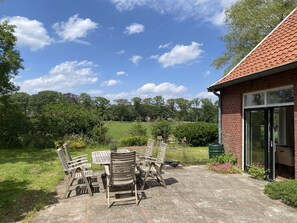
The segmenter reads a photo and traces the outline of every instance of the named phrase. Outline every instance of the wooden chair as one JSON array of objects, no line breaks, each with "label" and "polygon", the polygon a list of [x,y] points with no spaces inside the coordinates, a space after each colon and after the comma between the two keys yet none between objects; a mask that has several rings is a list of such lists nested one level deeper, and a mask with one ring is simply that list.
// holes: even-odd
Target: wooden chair
[{"label": "wooden chair", "polygon": [[[75,161],[79,161],[77,162],[84,160],[88,161],[88,155],[86,154],[80,155],[72,158],[70,154],[70,151],[67,143],[64,143],[63,146],[64,148],[67,161],[68,162],[73,161],[71,162]],[[86,169],[90,169],[91,167],[91,163],[86,163],[84,164]]]},{"label": "wooden chair", "polygon": [[162,168],[163,168],[165,155],[168,144],[161,142],[159,147],[158,150],[158,154],[156,158],[151,158],[148,160],[147,161],[148,165],[140,165],[138,166],[138,170],[139,170],[141,175],[144,175],[144,178],[142,184],[141,190],[143,190],[146,182],[147,182],[148,177],[156,178],[158,181],[162,183],[165,188],[166,188],[166,184],[161,174]]},{"label": "wooden chair", "polygon": [[[136,181],[135,168],[136,170],[136,153],[134,150],[133,152],[119,153],[111,152],[111,156],[110,165],[105,165],[105,170],[107,178],[107,191],[106,195],[107,199],[108,207],[110,207],[110,201],[111,197],[110,195],[111,189],[117,190],[114,197],[113,203],[119,201],[128,201],[135,200],[136,205],[138,203],[138,199]],[[127,195],[127,187],[131,188],[131,196],[129,197],[126,196],[122,198],[117,195]],[[133,194],[133,187],[134,189],[134,197]]]},{"label": "wooden chair", "polygon": [[140,161],[143,160],[145,160],[151,158],[152,156],[154,144],[154,140],[150,139],[149,139],[147,143],[147,147],[146,148],[145,153],[144,155],[140,155],[139,157]]},{"label": "wooden chair", "polygon": [[[93,174],[92,170],[86,170],[85,167],[86,160],[76,161],[78,160],[71,161],[67,161],[67,160],[62,150],[62,148],[57,148],[57,153],[61,162],[63,169],[65,173],[68,177],[68,180],[65,192],[64,193],[63,197],[66,198],[70,195],[71,191],[75,189],[72,188],[74,186],[73,184],[76,180],[77,182],[82,181],[82,185],[86,187],[90,196],[94,195],[92,193],[91,186]],[[76,186],[75,184],[75,188],[78,186],[78,182]]]}]

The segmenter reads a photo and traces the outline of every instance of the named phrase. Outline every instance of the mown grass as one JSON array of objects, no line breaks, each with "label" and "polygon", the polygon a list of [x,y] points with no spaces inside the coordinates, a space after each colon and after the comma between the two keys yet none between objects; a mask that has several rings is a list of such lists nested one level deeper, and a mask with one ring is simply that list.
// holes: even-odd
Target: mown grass
[{"label": "mown grass", "polygon": [[[112,140],[117,141],[119,141],[120,138],[125,137],[129,135],[129,131],[135,123],[136,122],[125,122],[111,121],[107,121],[109,122],[105,122],[105,126],[108,128],[108,132],[112,139]],[[150,122],[141,122],[141,124],[147,128],[147,133],[150,138],[151,132],[151,127],[152,123]]]},{"label": "mown grass", "polygon": [[[0,222],[14,222],[19,221],[26,222],[30,222],[37,212],[44,206],[58,202],[56,195],[56,188],[59,183],[64,177],[63,171],[55,149],[0,149]],[[168,149],[166,152],[166,160],[175,160],[180,161],[183,165],[205,163],[208,159],[208,152],[207,147],[198,147],[194,148],[182,148]],[[106,150],[106,146],[81,149],[71,150],[71,154],[74,156],[82,154],[87,154],[91,162],[91,151]],[[103,171],[102,166],[92,164],[93,171]],[[157,152],[157,146],[154,150],[154,156]],[[138,148],[130,148],[130,150],[134,150]]]}]

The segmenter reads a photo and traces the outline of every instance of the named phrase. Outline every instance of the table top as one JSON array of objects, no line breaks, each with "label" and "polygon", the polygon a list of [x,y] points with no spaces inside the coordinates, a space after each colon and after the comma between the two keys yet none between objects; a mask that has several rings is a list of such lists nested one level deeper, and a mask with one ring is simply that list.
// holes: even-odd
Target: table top
[{"label": "table top", "polygon": [[[96,151],[92,152],[92,162],[95,164],[99,164],[106,165],[110,164],[110,157],[111,151],[109,150],[105,150],[103,151]],[[131,152],[127,149],[118,149],[117,152],[121,153],[126,152]]]}]

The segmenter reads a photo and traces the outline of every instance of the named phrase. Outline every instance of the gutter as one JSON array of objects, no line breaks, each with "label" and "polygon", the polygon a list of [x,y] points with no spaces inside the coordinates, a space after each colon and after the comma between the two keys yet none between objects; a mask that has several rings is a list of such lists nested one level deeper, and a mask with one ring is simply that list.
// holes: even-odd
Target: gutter
[{"label": "gutter", "polygon": [[219,101],[218,116],[218,136],[219,140],[218,143],[222,144],[222,129],[221,125],[222,127],[221,114],[221,107],[222,105],[221,94],[217,93],[218,92],[213,90],[212,93],[217,96],[218,96]]},{"label": "gutter", "polygon": [[232,80],[218,84],[209,86],[207,91],[212,92],[217,91],[225,87],[240,83],[246,81],[252,80],[258,78],[264,77],[270,75],[282,72],[293,69],[297,68],[297,61],[294,61],[294,62],[269,69],[245,76]]}]

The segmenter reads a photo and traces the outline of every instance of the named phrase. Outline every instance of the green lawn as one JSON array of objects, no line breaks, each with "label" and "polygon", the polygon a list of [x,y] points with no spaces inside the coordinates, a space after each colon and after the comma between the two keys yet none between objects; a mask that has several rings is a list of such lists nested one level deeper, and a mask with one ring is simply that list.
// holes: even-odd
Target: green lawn
[{"label": "green lawn", "polygon": [[[49,204],[57,202],[56,196],[56,187],[63,178],[64,176],[60,162],[56,153],[55,149],[0,149],[0,222],[15,222],[17,221],[30,222],[33,216],[43,207]],[[208,152],[207,147],[197,147],[195,148],[184,148],[168,149],[166,152],[166,160],[177,160],[185,164],[195,164],[208,162]],[[103,147],[99,147],[71,150],[73,156],[87,153],[89,156],[89,160],[91,160],[91,151],[104,150],[108,147],[104,146]],[[92,169],[96,171],[104,169],[97,165],[92,165]],[[157,148],[154,149],[154,155],[157,151]]]},{"label": "green lawn", "polygon": [[[112,138],[112,140],[117,141],[122,137],[128,136],[129,135],[129,131],[132,127],[135,122],[125,122],[111,121],[107,121],[109,122],[105,122],[105,126],[108,128],[109,132],[109,134]],[[150,130],[152,123],[148,122],[142,122],[141,124],[147,128],[147,132],[150,137]]]}]

